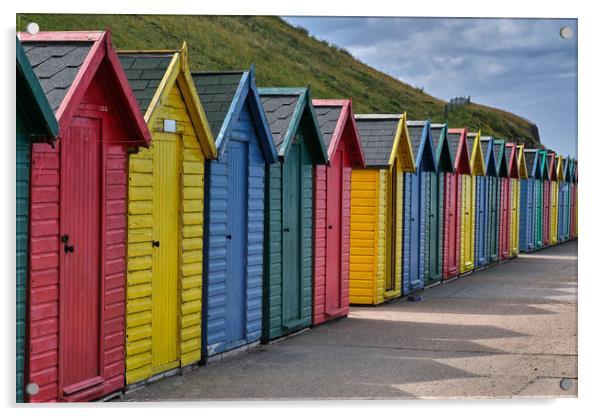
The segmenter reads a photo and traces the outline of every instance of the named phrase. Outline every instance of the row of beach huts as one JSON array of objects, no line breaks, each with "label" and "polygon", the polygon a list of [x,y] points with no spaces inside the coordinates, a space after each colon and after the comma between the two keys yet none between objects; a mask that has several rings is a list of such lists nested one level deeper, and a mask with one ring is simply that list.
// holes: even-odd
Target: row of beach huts
[{"label": "row of beach huts", "polygon": [[253,70],[197,73],[189,69],[186,45],[175,51],[114,51],[109,32],[44,32],[17,34],[16,242],[17,340],[16,390],[18,402],[86,401],[102,399],[218,357],[347,315],[350,303],[376,305],[395,298],[415,295],[428,287],[512,257],[577,237],[577,161],[546,149],[532,149],[443,124],[408,120],[406,114],[354,114],[351,99],[311,99],[309,88],[256,88]]}]

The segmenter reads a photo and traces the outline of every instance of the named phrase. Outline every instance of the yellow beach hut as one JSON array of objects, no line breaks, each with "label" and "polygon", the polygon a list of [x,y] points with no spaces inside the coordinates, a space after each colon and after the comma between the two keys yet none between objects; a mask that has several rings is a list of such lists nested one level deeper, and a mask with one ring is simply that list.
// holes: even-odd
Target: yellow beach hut
[{"label": "yellow beach hut", "polygon": [[126,344],[126,384],[138,383],[158,374],[197,362],[201,357],[201,327],[204,171],[205,160],[215,158],[216,150],[214,140],[189,71],[186,44],[179,51],[124,51],[119,53],[120,60],[141,110],[152,134],[152,145],[129,156],[128,201]]},{"label": "yellow beach hut", "polygon": [[485,176],[485,167],[480,138],[481,134],[480,130],[476,133],[468,133],[467,138],[467,142],[468,148],[471,152],[471,175],[462,175],[461,188],[461,209],[460,213],[461,217],[460,234],[460,274],[465,274],[471,272],[475,266],[475,235],[476,201],[476,190],[477,176]]},{"label": "yellow beach hut", "polygon": [[356,115],[356,122],[366,162],[366,168],[352,168],[351,199],[350,271],[350,304],[377,304],[401,296],[403,205],[403,172],[414,172],[415,166],[408,131],[406,114],[372,114],[368,115]]}]

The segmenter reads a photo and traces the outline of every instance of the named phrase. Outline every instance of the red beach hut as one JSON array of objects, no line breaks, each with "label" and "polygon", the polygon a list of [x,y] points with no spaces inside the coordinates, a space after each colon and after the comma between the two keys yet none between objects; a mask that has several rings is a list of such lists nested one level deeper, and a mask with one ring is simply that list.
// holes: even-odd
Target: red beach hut
[{"label": "red beach hut", "polygon": [[124,384],[125,292],[127,153],[130,146],[148,146],[151,137],[111,43],[110,32],[41,32],[35,35],[18,34],[24,49],[59,124],[59,141],[53,146],[41,142],[32,146],[30,245],[30,279],[28,287],[28,327],[25,383],[29,402],[70,401],[87,401],[104,396],[122,388]]},{"label": "red beach hut", "polygon": [[312,101],[328,155],[328,165],[315,165],[314,208],[314,239],[315,237],[313,324],[319,324],[331,319],[347,315],[349,308],[349,277],[350,229],[351,167],[365,168],[365,160],[353,113],[351,100],[324,100],[316,99]]},{"label": "red beach hut", "polygon": [[470,152],[466,141],[467,129],[464,128],[460,129],[448,129],[448,141],[450,152],[454,162],[454,172],[445,174],[444,193],[444,247],[443,254],[444,258],[443,279],[449,279],[459,274],[460,240],[461,230],[460,228],[461,218],[459,214],[461,209],[461,191],[462,175],[471,175]]}]

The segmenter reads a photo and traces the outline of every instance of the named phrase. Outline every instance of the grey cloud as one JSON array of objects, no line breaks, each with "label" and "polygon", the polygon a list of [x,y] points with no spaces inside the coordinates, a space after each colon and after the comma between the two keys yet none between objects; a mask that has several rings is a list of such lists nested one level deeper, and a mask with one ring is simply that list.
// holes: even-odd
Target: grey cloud
[{"label": "grey cloud", "polygon": [[[285,19],[293,24],[305,27],[315,36],[345,48],[362,61],[411,85],[423,86],[428,93],[446,99],[459,95],[470,94],[476,102],[509,110],[523,116],[538,124],[543,143],[562,153],[576,154],[576,77],[577,25],[575,20],[545,19],[456,19],[414,18],[353,18],[306,17]],[[573,29],[574,37],[568,41],[559,36],[560,27],[567,25]]]}]

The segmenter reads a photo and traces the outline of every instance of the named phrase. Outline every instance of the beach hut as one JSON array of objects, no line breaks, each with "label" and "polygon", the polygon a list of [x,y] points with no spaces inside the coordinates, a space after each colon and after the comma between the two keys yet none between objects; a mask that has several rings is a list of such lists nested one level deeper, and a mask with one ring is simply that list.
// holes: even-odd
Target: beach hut
[{"label": "beach hut", "polygon": [[453,172],[445,172],[444,199],[444,232],[443,236],[444,240],[443,255],[443,279],[448,279],[457,276],[459,272],[461,228],[461,186],[463,179],[463,175],[471,175],[471,150],[467,143],[467,129],[464,128],[460,129],[448,129],[448,140],[451,157],[453,161]]},{"label": "beach hut", "polygon": [[470,273],[475,267],[475,260],[476,236],[480,235],[480,229],[477,228],[477,187],[478,177],[485,174],[485,168],[479,130],[479,133],[467,133],[467,141],[468,149],[472,149],[471,154],[471,175],[462,175],[460,187],[461,192],[460,227],[460,274]]},{"label": "beach hut", "polygon": [[550,161],[548,157],[548,151],[544,149],[541,149],[539,154],[541,163],[542,175],[542,242],[541,247],[545,247],[549,245],[550,231],[550,227],[549,223],[550,217],[550,195],[551,185],[549,165]]},{"label": "beach hut", "polygon": [[557,157],[557,170],[558,192],[558,198],[557,209],[558,213],[557,228],[557,243],[568,241],[568,227],[564,226],[568,217],[568,184],[567,180],[568,176],[567,171],[568,162],[566,157],[559,155]]},{"label": "beach hut", "polygon": [[201,357],[201,313],[203,217],[203,192],[205,159],[214,158],[216,153],[212,135],[189,72],[187,57],[187,48],[185,43],[180,51],[119,51],[119,58],[153,138],[151,146],[131,155],[129,159],[128,192],[127,292],[126,313],[126,384],[136,383],[170,370],[197,362]]},{"label": "beach hut", "polygon": [[520,191],[520,180],[521,176],[519,160],[519,147],[514,143],[506,143],[505,147],[506,159],[508,163],[509,185],[509,221],[508,225],[509,237],[509,242],[508,257],[517,257],[519,250],[519,231]]},{"label": "beach hut", "polygon": [[444,188],[446,175],[454,173],[454,167],[451,156],[448,138],[448,127],[446,123],[444,124],[430,124],[432,144],[435,158],[435,163],[436,171],[430,175],[430,201],[427,201],[426,222],[425,239],[425,260],[424,275],[425,287],[433,285],[442,281],[443,277],[443,254],[445,241],[444,238],[444,203],[445,193]]},{"label": "beach hut", "polygon": [[313,325],[319,324],[332,319],[347,315],[349,310],[349,271],[351,196],[351,176],[352,168],[365,168],[365,159],[355,121],[351,100],[317,100],[312,101],[328,155],[328,165],[315,165],[314,180],[314,275],[313,298]]},{"label": "beach hut", "polygon": [[574,239],[578,237],[578,161],[574,159],[573,164],[572,184],[571,197],[571,218],[572,222],[571,229],[571,239]]},{"label": "beach hut", "polygon": [[403,229],[403,294],[407,295],[425,288],[425,272],[427,260],[427,248],[429,244],[429,236],[427,232],[431,210],[431,200],[433,196],[432,182],[431,178],[437,174],[434,149],[431,137],[430,121],[408,121],[407,125],[416,167],[415,172],[408,172],[404,174],[404,188],[403,192],[404,198]]},{"label": "beach hut", "polygon": [[30,245],[30,284],[28,288],[28,339],[25,384],[30,386],[28,400],[32,402],[65,401],[89,401],[109,394],[124,387],[126,276],[127,185],[128,150],[150,145],[151,136],[112,45],[109,32],[40,32],[35,35],[23,33],[19,35],[27,56],[59,123],[60,141],[56,146],[40,143],[32,146]]},{"label": "beach hut", "polygon": [[573,197],[574,190],[573,188],[574,172],[573,170],[574,160],[571,156],[567,158],[565,179],[567,182],[567,217],[566,234],[569,241],[573,238],[572,236],[573,212],[574,208],[573,203],[574,198]]},{"label": "beach hut", "polygon": [[479,269],[485,266],[489,261],[486,251],[488,244],[487,235],[488,219],[488,200],[489,178],[488,174],[494,174],[494,168],[488,172],[486,168],[483,150],[481,143],[480,131],[477,133],[469,133],[467,141],[469,146],[472,150],[471,160],[472,179],[474,183],[474,228],[473,233],[474,237],[473,250],[473,257],[474,269]]},{"label": "beach hut", "polygon": [[307,327],[312,323],[313,235],[313,172],[315,164],[327,164],[328,156],[311,101],[309,88],[259,88],[260,98],[267,118],[278,155],[278,161],[268,167],[266,178],[266,212],[265,259],[263,296],[263,340],[268,341]]},{"label": "beach hut", "polygon": [[555,152],[548,150],[548,165],[550,181],[550,187],[549,198],[550,202],[549,223],[549,245],[553,245],[557,244],[558,206],[558,195],[557,156]]},{"label": "beach hut", "polygon": [[541,150],[537,150],[538,157],[537,155],[539,174],[539,182],[536,181],[536,198],[538,201],[538,206],[535,231],[535,250],[541,249],[545,246],[547,239],[545,230],[549,216],[549,198],[547,198],[548,193],[546,191],[546,182],[548,182],[549,173],[547,167],[548,164],[545,150],[539,149]]},{"label": "beach hut", "polygon": [[249,71],[193,73],[192,76],[215,140],[218,158],[206,163],[205,232],[203,283],[202,345],[205,358],[260,341],[262,329],[262,296],[264,268],[265,166],[276,162],[277,154],[271,132],[255,83],[255,71],[252,65]]},{"label": "beach hut", "polygon": [[499,230],[498,239],[498,260],[506,260],[509,256],[510,228],[509,229],[510,216],[510,175],[507,158],[505,152],[505,144],[504,140],[495,140],[494,138],[493,142],[496,159],[496,165],[499,187],[499,215],[498,226]]},{"label": "beach hut", "polygon": [[24,372],[26,321],[26,297],[28,274],[29,234],[29,196],[31,168],[30,161],[31,147],[32,143],[54,143],[59,131],[58,123],[39,82],[29,62],[21,44],[17,37],[16,45],[16,174],[16,323],[16,402],[21,403],[24,399]]},{"label": "beach hut", "polygon": [[575,159],[571,157],[569,167],[570,174],[569,191],[570,196],[569,201],[569,209],[570,213],[569,224],[569,240],[575,239],[575,216],[576,212],[575,205],[576,189],[575,176]]},{"label": "beach hut", "polygon": [[406,114],[356,115],[356,121],[366,161],[366,169],[352,169],[351,201],[350,282],[350,303],[375,305],[402,296],[402,251],[403,173],[415,170],[413,154],[408,132]]},{"label": "beach hut", "polygon": [[523,152],[523,158],[527,175],[527,178],[522,178],[523,174],[521,169],[521,186],[519,244],[520,252],[532,252],[535,248],[536,235],[541,239],[541,172],[538,161],[538,151],[533,149],[525,149]]},{"label": "beach hut", "polygon": [[485,264],[496,262],[499,260],[499,227],[500,217],[499,213],[500,209],[500,182],[498,176],[498,165],[496,162],[496,156],[492,137],[481,137],[481,145],[483,149],[485,168],[485,176],[488,178],[487,183],[487,216],[485,236],[486,241],[485,246]]}]

